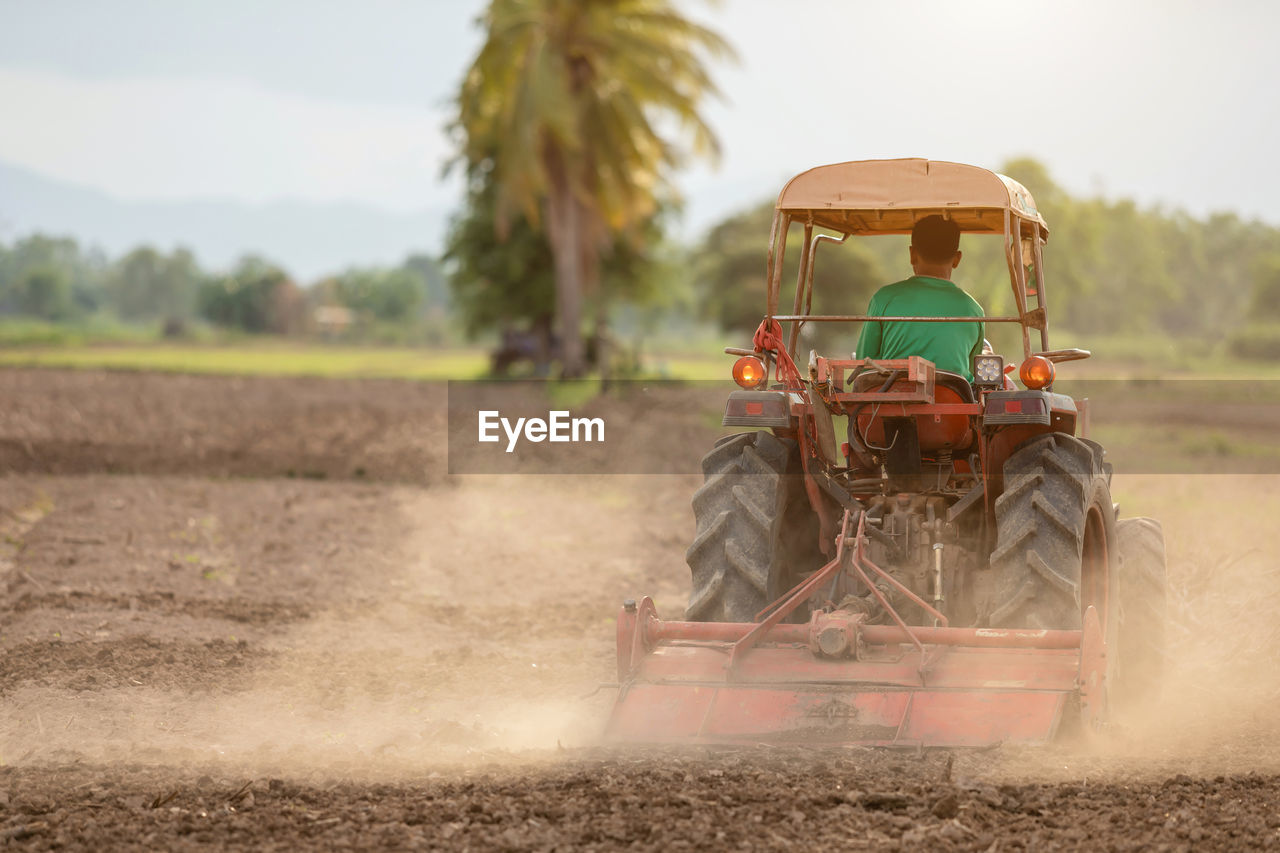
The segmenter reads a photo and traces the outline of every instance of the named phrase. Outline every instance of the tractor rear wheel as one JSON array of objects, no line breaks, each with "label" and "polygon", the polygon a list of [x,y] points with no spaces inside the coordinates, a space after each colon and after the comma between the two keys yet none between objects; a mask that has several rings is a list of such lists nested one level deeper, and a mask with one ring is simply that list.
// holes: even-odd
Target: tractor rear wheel
[{"label": "tractor rear wheel", "polygon": [[800,573],[818,568],[824,563],[818,548],[817,520],[805,494],[801,464],[797,444],[765,430],[734,435],[722,440],[701,462],[705,481],[692,498],[696,527],[695,537],[685,556],[691,571],[691,591],[686,620],[743,622],[754,621],[756,614],[798,582]]},{"label": "tractor rear wheel", "polygon": [[1129,704],[1158,698],[1164,671],[1166,654],[1167,578],[1164,536],[1160,522],[1147,518],[1120,519],[1117,524],[1117,548],[1119,556],[1119,617],[1118,640],[1121,665],[1118,701]]},{"label": "tractor rear wheel", "polygon": [[1085,608],[1095,606],[1109,648],[1114,648],[1118,594],[1115,514],[1109,491],[1109,476],[1101,447],[1059,432],[1028,439],[1004,464],[1004,490],[995,502],[997,541],[990,560],[993,579],[988,623],[997,627],[1079,629]]}]

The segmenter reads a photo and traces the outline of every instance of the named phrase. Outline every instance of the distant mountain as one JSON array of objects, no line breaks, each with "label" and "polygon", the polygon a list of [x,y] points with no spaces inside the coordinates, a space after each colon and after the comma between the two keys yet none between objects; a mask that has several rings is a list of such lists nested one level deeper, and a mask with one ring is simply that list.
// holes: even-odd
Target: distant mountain
[{"label": "distant mountain", "polygon": [[180,245],[194,251],[203,267],[214,269],[226,267],[244,253],[255,252],[285,266],[297,280],[305,283],[353,265],[397,263],[413,252],[438,253],[442,242],[448,212],[438,208],[410,214],[399,214],[351,203],[278,202],[256,205],[227,201],[127,202],[93,189],[57,181],[16,166],[0,163],[0,241],[7,243],[34,231],[72,236],[85,245],[97,245],[115,257],[139,245],[149,244],[166,249]]}]

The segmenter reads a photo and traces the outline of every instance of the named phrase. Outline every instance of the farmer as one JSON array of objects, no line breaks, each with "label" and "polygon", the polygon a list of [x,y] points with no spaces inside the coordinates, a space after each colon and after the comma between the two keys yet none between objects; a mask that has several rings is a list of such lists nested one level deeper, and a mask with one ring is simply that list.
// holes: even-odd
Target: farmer
[{"label": "farmer", "polygon": [[[914,223],[909,253],[914,276],[880,288],[872,297],[866,314],[872,316],[949,316],[982,318],[985,314],[977,301],[950,280],[952,273],[960,263],[962,254],[959,250],[960,229],[956,222],[931,214]],[[981,353],[984,337],[984,325],[980,323],[865,322],[862,327],[856,351],[857,358],[900,359],[915,355],[931,360],[938,369],[960,374],[972,383],[972,356]]]}]

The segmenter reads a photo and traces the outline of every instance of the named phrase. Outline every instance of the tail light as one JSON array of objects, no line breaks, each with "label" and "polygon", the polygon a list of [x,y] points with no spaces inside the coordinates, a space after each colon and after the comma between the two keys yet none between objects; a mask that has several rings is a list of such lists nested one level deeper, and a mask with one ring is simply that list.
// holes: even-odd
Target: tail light
[{"label": "tail light", "polygon": [[735,382],[744,389],[754,389],[763,384],[767,376],[767,370],[762,360],[755,356],[743,356],[736,361],[732,371]]},{"label": "tail light", "polygon": [[1025,387],[1029,389],[1041,389],[1050,385],[1054,380],[1056,371],[1052,362],[1047,358],[1037,355],[1029,356],[1022,364],[1019,373],[1020,378]]}]

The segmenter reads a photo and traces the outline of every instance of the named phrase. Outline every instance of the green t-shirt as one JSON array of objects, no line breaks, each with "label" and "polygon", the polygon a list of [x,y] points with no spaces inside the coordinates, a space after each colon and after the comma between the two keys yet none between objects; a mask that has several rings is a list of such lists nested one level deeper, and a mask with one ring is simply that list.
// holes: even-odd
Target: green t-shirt
[{"label": "green t-shirt", "polygon": [[[973,381],[971,355],[980,354],[984,337],[984,324],[952,323],[866,322],[862,327],[856,351],[857,358],[899,359],[915,355],[931,360],[938,369],[957,373]],[[924,276],[915,276],[880,288],[872,298],[866,314],[873,316],[961,316],[984,317],[983,309],[969,294],[948,280]]]}]

